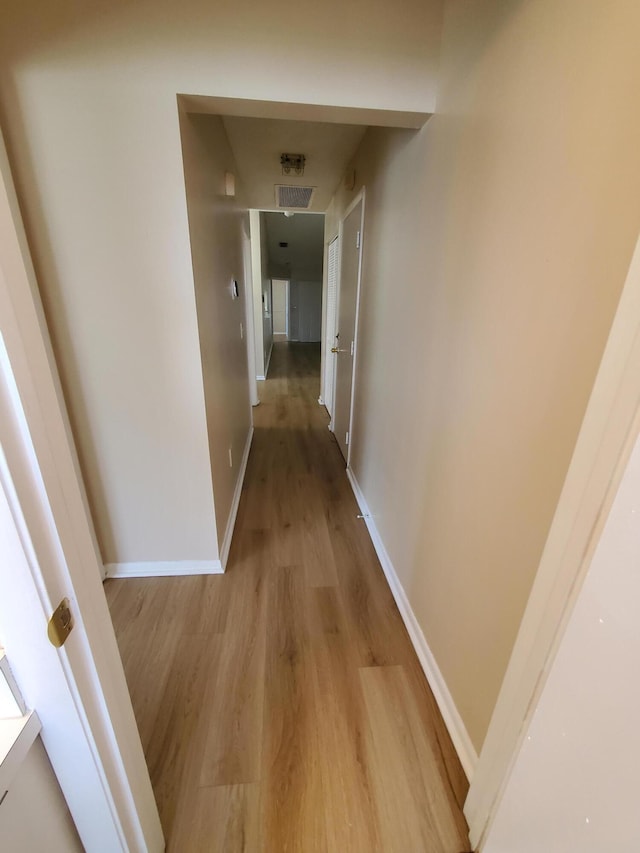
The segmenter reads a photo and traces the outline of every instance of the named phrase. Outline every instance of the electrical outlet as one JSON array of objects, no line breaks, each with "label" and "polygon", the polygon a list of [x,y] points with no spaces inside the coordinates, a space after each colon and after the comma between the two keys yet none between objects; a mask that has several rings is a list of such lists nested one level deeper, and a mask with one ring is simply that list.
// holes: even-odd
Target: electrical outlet
[{"label": "electrical outlet", "polygon": [[229,464],[230,468],[234,467],[233,466],[232,448],[230,446],[228,450]]}]

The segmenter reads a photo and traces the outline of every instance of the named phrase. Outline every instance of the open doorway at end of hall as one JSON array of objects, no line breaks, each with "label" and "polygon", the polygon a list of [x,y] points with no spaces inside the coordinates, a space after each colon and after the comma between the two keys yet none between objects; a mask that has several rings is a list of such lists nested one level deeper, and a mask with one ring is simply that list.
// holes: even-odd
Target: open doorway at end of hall
[{"label": "open doorway at end of hall", "polygon": [[273,333],[273,343],[288,341],[306,343],[321,343],[323,303],[322,296],[322,281],[291,281],[283,279],[271,279],[271,297]]},{"label": "open doorway at end of hall", "polygon": [[255,373],[258,381],[268,379],[274,345],[316,344],[322,348],[323,297],[324,214],[265,211],[251,211],[250,215],[255,343]]}]

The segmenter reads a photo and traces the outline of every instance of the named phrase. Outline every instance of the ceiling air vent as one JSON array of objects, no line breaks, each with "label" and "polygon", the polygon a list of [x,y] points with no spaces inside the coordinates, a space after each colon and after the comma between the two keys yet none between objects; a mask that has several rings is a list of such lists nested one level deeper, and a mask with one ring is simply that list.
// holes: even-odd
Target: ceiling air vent
[{"label": "ceiling air vent", "polygon": [[316,188],[312,187],[286,185],[275,185],[276,208],[280,208],[309,209]]}]

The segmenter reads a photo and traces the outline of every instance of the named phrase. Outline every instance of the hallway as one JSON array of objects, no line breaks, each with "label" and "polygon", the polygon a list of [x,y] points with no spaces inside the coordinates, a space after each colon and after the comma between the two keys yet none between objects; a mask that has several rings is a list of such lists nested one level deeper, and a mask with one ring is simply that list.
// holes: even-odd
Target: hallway
[{"label": "hallway", "polygon": [[386,582],[346,478],[343,459],[328,428],[326,410],[318,405],[320,345],[279,343],[274,346],[268,380],[260,385],[261,405],[254,409],[255,432],[226,575],[217,576],[108,580],[105,587],[169,851],[195,853],[248,851],[341,852],[460,853],[469,849],[462,809],[467,783]]}]

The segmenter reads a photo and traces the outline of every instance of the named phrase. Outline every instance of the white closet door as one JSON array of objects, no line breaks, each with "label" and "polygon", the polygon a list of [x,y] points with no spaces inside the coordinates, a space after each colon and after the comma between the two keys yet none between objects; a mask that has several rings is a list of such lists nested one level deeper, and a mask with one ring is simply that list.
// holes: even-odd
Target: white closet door
[{"label": "white closet door", "polygon": [[324,402],[329,414],[333,416],[334,400],[335,355],[330,350],[335,346],[337,300],[338,256],[339,241],[337,237],[328,246],[328,275],[327,298],[327,311],[325,347]]}]

